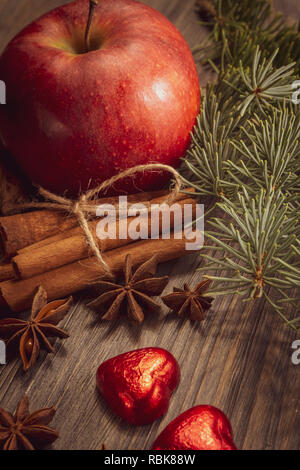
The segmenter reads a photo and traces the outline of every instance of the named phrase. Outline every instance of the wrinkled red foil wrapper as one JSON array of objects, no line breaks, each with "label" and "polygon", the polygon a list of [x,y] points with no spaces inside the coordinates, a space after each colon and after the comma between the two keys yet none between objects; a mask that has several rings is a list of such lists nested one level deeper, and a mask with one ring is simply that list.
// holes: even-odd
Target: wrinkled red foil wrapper
[{"label": "wrinkled red foil wrapper", "polygon": [[135,425],[142,425],[151,423],[166,413],[171,395],[179,383],[180,377],[180,372],[178,364],[174,357],[166,350],[159,348],[144,348],[125,353],[108,360],[99,366],[97,373],[97,384],[99,391],[107,403],[116,414],[129,423]]},{"label": "wrinkled red foil wrapper", "polygon": [[232,437],[232,432],[230,422],[224,413],[215,407],[207,405],[200,405],[186,411],[180,415],[167,426],[157,438],[152,446],[152,450],[237,450]]}]

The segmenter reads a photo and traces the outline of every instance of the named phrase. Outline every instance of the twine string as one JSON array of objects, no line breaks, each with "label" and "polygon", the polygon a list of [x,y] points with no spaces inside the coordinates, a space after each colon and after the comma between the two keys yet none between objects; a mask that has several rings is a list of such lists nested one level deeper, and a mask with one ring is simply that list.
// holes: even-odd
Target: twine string
[{"label": "twine string", "polygon": [[[39,192],[45,201],[39,202],[34,201],[27,203],[17,205],[18,209],[42,209],[63,211],[76,217],[85,235],[86,241],[88,245],[106,274],[111,277],[112,274],[107,264],[103,258],[101,251],[89,227],[88,220],[88,215],[95,213],[96,208],[99,203],[99,194],[113,186],[118,181],[124,178],[132,176],[137,173],[148,171],[164,171],[172,174],[175,182],[174,187],[164,202],[170,204],[175,200],[181,190],[182,182],[180,175],[175,169],[168,165],[155,163],[144,165],[139,165],[124,171],[106,180],[96,187],[80,195],[78,199],[74,201],[63,196],[58,195],[43,188],[39,187]],[[123,212],[118,208],[119,215]]]}]

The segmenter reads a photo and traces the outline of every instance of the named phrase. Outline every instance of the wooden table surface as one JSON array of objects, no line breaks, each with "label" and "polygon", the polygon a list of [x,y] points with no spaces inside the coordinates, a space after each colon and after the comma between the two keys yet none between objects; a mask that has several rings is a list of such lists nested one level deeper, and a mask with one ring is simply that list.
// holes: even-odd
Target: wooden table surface
[{"label": "wooden table surface", "polygon": [[[245,304],[235,297],[225,297],[216,301],[206,321],[199,325],[169,316],[163,307],[161,316],[148,318],[141,327],[131,327],[124,322],[115,327],[96,321],[94,316],[79,302],[63,326],[72,334],[68,340],[55,342],[55,355],[41,356],[35,368],[24,374],[19,361],[14,361],[5,366],[0,366],[0,406],[13,410],[24,393],[28,395],[35,408],[55,405],[58,409],[52,425],[60,431],[60,439],[53,445],[53,449],[96,449],[103,440],[109,449],[146,449],[150,447],[156,435],[179,413],[197,404],[209,404],[219,407],[227,414],[231,421],[237,446],[241,449],[300,449],[300,413],[299,404],[300,382],[300,366],[292,365],[292,342],[297,338],[297,334],[285,326],[263,301],[252,304]],[[156,346],[166,348],[178,359],[182,373],[181,383],[171,401],[168,413],[153,425],[135,428],[125,424],[111,412],[99,397],[95,385],[95,373],[98,365],[109,357],[134,349],[148,346]],[[0,51],[21,28],[43,13],[65,2],[65,0],[0,0]],[[193,6],[194,0],[148,0],[144,2],[165,14],[181,31],[191,47],[198,43],[206,34],[205,30],[197,25]],[[171,280],[166,292],[171,291],[173,286],[182,286],[185,281],[194,284],[202,277],[195,270],[201,263],[199,256],[191,255],[182,260],[164,265],[159,271],[169,274]],[[295,18],[300,16],[299,0],[277,0],[276,5]],[[202,84],[208,76],[199,71]]]}]

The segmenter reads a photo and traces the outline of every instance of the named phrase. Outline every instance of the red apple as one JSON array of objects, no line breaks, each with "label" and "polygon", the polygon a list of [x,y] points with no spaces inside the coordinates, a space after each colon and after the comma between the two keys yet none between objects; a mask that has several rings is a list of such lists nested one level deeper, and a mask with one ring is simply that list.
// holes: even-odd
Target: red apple
[{"label": "red apple", "polygon": [[[0,105],[0,134],[5,146],[9,150],[23,170],[33,182],[58,193],[66,191],[75,194],[80,189],[84,190],[130,167],[151,162],[168,164],[177,167],[190,141],[190,135],[199,109],[200,93],[197,73],[192,55],[186,42],[176,28],[161,14],[148,6],[133,0],[100,0],[95,10],[90,32],[89,51],[85,53],[84,38],[89,8],[89,0],[77,0],[52,11],[28,26],[12,40],[5,50],[0,60],[0,77],[7,85],[7,105]],[[146,173],[135,177],[134,181],[123,183],[122,187],[131,190],[136,186],[140,189],[148,189],[161,184],[166,175]]]}]

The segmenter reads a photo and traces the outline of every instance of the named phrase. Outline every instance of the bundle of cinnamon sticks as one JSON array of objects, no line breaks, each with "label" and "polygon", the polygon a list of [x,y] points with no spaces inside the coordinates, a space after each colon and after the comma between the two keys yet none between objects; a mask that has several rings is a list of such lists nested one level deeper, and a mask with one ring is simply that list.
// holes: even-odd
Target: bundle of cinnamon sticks
[{"label": "bundle of cinnamon sticks", "polygon": [[[0,238],[1,248],[4,260],[0,265],[0,309],[10,309],[16,312],[24,310],[30,306],[36,288],[41,285],[47,290],[49,300],[61,298],[81,290],[100,279],[106,276],[104,269],[91,253],[83,231],[76,218],[59,211],[45,210],[38,210],[32,212],[0,217]],[[96,233],[99,217],[89,220],[89,227],[103,255],[104,260],[113,274],[119,274],[122,270],[126,254],[131,253],[134,265],[139,265],[156,253],[159,263],[185,255],[186,240],[183,233],[181,237],[172,234],[166,238],[162,234],[162,212],[160,212],[158,227],[159,232],[157,238],[132,240],[127,230],[128,224],[126,219],[119,218],[116,223],[117,234],[124,233],[124,226],[128,236],[117,236],[113,238],[99,238]],[[154,204],[159,205],[166,201],[168,191],[163,190],[131,195],[127,198],[128,205],[142,202],[145,207],[150,209]],[[189,204],[195,209],[197,204],[192,197],[193,190],[189,189],[184,193],[180,193],[172,204],[176,203],[182,206]],[[139,219],[139,233],[143,233],[143,228],[150,228],[151,218],[146,215],[143,219]],[[118,205],[118,198],[111,197],[98,200],[96,205],[105,204]],[[170,223],[174,230],[175,221],[174,217],[170,216]]]}]

